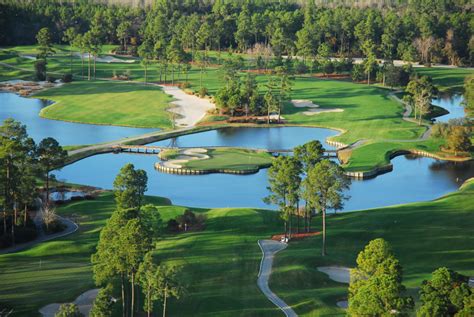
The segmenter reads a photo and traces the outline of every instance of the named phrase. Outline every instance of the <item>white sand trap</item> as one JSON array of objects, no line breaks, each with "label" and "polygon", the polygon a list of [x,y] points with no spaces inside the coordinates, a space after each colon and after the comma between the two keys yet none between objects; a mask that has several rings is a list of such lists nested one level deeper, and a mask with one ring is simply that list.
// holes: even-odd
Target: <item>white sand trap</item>
[{"label": "white sand trap", "polygon": [[175,121],[177,127],[188,127],[195,126],[205,116],[208,111],[215,109],[215,105],[209,100],[204,98],[200,98],[194,95],[187,94],[179,88],[174,86],[164,86],[160,85],[165,93],[170,95],[176,100],[171,103],[176,107],[167,110],[169,111],[178,114],[180,118],[176,118]]},{"label": "white sand trap", "polygon": [[320,271],[328,275],[330,279],[335,281],[337,282],[349,284],[350,280],[350,268],[339,266],[329,266],[325,267],[320,267],[316,268]]},{"label": "white sand trap", "polygon": [[348,308],[348,301],[346,300],[342,300],[344,301],[338,301],[336,304],[339,308],[346,309]]},{"label": "white sand trap", "polygon": [[[132,59],[125,60],[127,59],[120,59],[110,56],[106,55],[104,56],[98,56],[96,59],[97,62],[110,63],[133,63],[136,61]],[[84,53],[82,56],[83,58],[88,59],[89,57],[89,53]],[[81,57],[81,55],[80,53],[76,53],[75,55],[79,57]],[[93,58],[93,56],[90,57]]]},{"label": "white sand trap", "polygon": [[165,167],[172,168],[183,168],[183,165],[188,162],[192,160],[200,160],[209,159],[210,157],[204,153],[207,153],[207,150],[203,148],[194,148],[192,149],[187,149],[183,151],[179,151],[181,155],[178,156],[174,159],[168,161],[164,161],[163,164]]},{"label": "white sand trap", "polygon": [[309,110],[303,112],[303,114],[310,116],[319,114],[323,113],[338,112],[343,112],[344,110],[340,108],[325,109],[321,109],[320,107],[309,100],[292,100],[293,105],[298,108],[309,108]]},{"label": "white sand trap", "polygon": [[[92,307],[93,302],[98,294],[99,289],[93,289],[87,291],[80,295],[74,300],[74,304],[78,305],[80,312],[85,316],[89,316],[89,313]],[[44,317],[54,317],[58,310],[61,304],[57,303],[53,303],[43,307],[39,310],[40,314]]]},{"label": "white sand trap", "polygon": [[20,57],[31,60],[35,60],[37,59],[36,56],[28,55],[20,55]]}]

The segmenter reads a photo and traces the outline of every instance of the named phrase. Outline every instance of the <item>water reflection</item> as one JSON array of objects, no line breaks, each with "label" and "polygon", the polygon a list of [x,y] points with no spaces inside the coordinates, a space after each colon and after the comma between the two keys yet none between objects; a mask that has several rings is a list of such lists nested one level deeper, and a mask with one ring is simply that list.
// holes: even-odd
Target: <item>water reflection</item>
[{"label": "water reflection", "polygon": [[443,108],[449,111],[449,113],[445,115],[436,118],[436,122],[446,122],[452,119],[461,118],[465,116],[465,109],[462,104],[464,100],[463,95],[443,95],[438,98],[432,100],[432,104]]},{"label": "water reflection", "polygon": [[[215,174],[196,176],[164,174],[154,170],[153,165],[157,160],[156,156],[121,154],[106,154],[88,158],[66,167],[61,171],[57,173],[58,179],[65,179],[71,182],[106,188],[111,188],[115,176],[123,165],[130,162],[139,168],[146,169],[149,178],[148,195],[158,195],[170,198],[174,204],[201,207],[254,207],[269,208],[261,201],[268,193],[267,188],[267,170],[262,170],[256,174],[243,176],[222,174]],[[457,189],[463,180],[474,176],[474,162],[458,163],[440,162],[430,158],[407,156],[398,156],[392,160],[394,171],[369,180],[359,181],[354,180],[348,194],[352,197],[346,204],[344,211],[372,208],[418,201],[431,200]]]}]

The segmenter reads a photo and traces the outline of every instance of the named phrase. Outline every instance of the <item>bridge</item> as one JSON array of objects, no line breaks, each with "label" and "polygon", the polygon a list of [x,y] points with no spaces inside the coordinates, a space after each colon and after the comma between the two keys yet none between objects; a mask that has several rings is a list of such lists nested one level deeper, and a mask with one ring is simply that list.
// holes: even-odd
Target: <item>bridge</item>
[{"label": "bridge", "polygon": [[[116,145],[112,147],[114,153],[125,152],[125,153],[148,154],[152,155],[157,154],[164,150],[168,150],[173,149],[178,150],[196,148],[198,147],[175,147],[163,146],[141,145]],[[255,151],[266,152],[276,155],[287,153],[292,153],[294,149],[272,149],[252,148],[240,147],[218,146],[199,146],[198,148],[208,149],[229,148],[235,148]],[[338,150],[325,150],[326,157],[337,157]]]}]

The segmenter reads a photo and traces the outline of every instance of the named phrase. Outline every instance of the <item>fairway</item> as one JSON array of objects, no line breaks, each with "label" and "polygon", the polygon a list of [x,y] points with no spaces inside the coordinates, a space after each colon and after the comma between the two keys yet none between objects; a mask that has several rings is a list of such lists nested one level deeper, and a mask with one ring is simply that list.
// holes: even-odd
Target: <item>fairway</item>
[{"label": "fairway", "polygon": [[79,81],[39,93],[35,97],[52,100],[54,104],[43,109],[40,114],[44,118],[94,124],[102,124],[148,128],[159,128],[166,129],[171,128],[171,114],[166,111],[172,99],[155,86],[148,86],[129,83],[101,81]]}]

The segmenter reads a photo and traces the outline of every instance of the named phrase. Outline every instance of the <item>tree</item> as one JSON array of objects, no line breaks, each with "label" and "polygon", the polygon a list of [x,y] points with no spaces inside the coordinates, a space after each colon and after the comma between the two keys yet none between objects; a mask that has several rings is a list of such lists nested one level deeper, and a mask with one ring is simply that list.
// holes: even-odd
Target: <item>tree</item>
[{"label": "tree", "polygon": [[73,73],[73,46],[77,37],[77,32],[75,28],[73,27],[69,27],[64,33],[63,37],[63,41],[68,42],[70,47],[69,46],[70,52],[70,70],[71,76]]},{"label": "tree", "polygon": [[343,206],[343,201],[349,198],[342,193],[350,187],[350,180],[346,177],[342,168],[338,165],[328,160],[322,160],[314,165],[314,167],[309,170],[306,178],[303,182],[304,197],[310,208],[314,208],[322,214],[322,223],[323,235],[322,256],[326,256],[326,213],[328,209],[341,209]]},{"label": "tree", "polygon": [[[322,43],[319,47],[317,53],[317,59],[319,64],[322,65],[323,72],[326,70],[325,67],[326,64],[331,63],[330,58],[330,48],[326,43]],[[326,77],[328,74],[329,73],[325,73]]]},{"label": "tree", "polygon": [[158,268],[157,280],[156,285],[156,289],[158,296],[162,299],[163,303],[163,312],[162,316],[166,317],[167,302],[169,298],[174,298],[179,299],[184,292],[184,288],[178,278],[179,271],[177,267],[165,264],[161,264]]},{"label": "tree", "polygon": [[114,190],[117,207],[121,209],[131,209],[140,210],[143,202],[144,194],[147,189],[147,183],[148,179],[145,171],[140,169],[135,169],[133,164],[128,163],[120,169],[119,173],[114,180]]},{"label": "tree", "polygon": [[42,60],[36,60],[34,64],[35,70],[35,76],[36,80],[41,81],[42,81],[46,80],[47,76],[47,64],[45,60],[41,59]]},{"label": "tree", "polygon": [[160,235],[162,231],[163,221],[160,214],[159,210],[155,205],[147,204],[141,208],[140,212],[140,216],[143,224],[152,235],[151,237],[152,241],[156,241]]},{"label": "tree", "polygon": [[138,53],[141,58],[141,63],[144,68],[145,74],[144,72],[145,78],[145,84],[147,84],[147,72],[148,66],[153,58],[153,49],[152,44],[151,42],[146,40],[140,45],[138,49]]},{"label": "tree", "polygon": [[128,39],[130,35],[130,30],[132,26],[130,21],[126,20],[123,20],[118,26],[116,32],[118,38],[121,39],[122,43],[122,52],[128,53],[128,47],[127,49]]},{"label": "tree", "polygon": [[42,140],[39,144],[37,148],[39,165],[45,177],[46,181],[46,203],[49,204],[49,190],[50,174],[51,170],[61,168],[64,164],[66,160],[67,156],[67,151],[64,150],[54,138],[49,137]]},{"label": "tree", "polygon": [[470,288],[466,282],[467,278],[445,267],[441,267],[434,271],[430,280],[424,280],[420,290],[420,299],[422,304],[417,312],[417,316],[423,317],[436,316],[458,316],[457,313],[461,312],[469,302],[469,297],[473,294]]},{"label": "tree", "polygon": [[429,64],[431,60],[431,50],[435,44],[435,38],[432,36],[425,36],[427,37],[416,38],[413,43],[416,48],[420,54],[421,56],[421,60],[423,64]]},{"label": "tree", "polygon": [[364,64],[364,70],[367,75],[367,84],[370,85],[370,80],[371,74],[374,70],[377,64],[375,52],[375,44],[370,40],[368,40],[363,43],[362,48],[363,51],[366,58],[365,57]]},{"label": "tree", "polygon": [[108,317],[112,316],[113,303],[111,299],[112,299],[111,292],[111,286],[106,286],[108,287],[102,288],[100,289],[93,303],[90,313],[90,317]]},{"label": "tree", "polygon": [[38,43],[38,48],[39,52],[38,56],[40,59],[44,59],[46,61],[47,56],[48,56],[55,52],[55,51],[52,45],[52,41],[50,32],[48,28],[44,27],[39,30],[36,36],[36,39]]},{"label": "tree", "polygon": [[159,267],[154,263],[152,253],[148,252],[145,256],[143,261],[140,265],[139,269],[137,273],[137,278],[142,288],[144,295],[144,309],[147,313],[147,316],[150,317],[153,310],[154,304],[158,299],[160,299],[157,285],[159,278]]},{"label": "tree", "polygon": [[424,76],[419,78],[415,78],[409,82],[407,86],[406,91],[410,94],[411,98],[405,99],[411,102],[415,107],[415,121],[417,117],[417,111],[419,116],[419,125],[421,125],[423,116],[428,112],[431,105],[431,101],[433,97],[437,94],[437,89],[432,83],[431,77]]},{"label": "tree", "polygon": [[359,254],[356,261],[357,267],[351,271],[351,282],[349,288],[349,306],[348,311],[349,315],[358,316],[388,316],[394,313],[403,314],[413,307],[413,300],[409,297],[405,297],[402,295],[405,289],[402,283],[402,269],[389,244],[384,240],[379,238],[371,241]]},{"label": "tree", "polygon": [[469,110],[474,110],[474,75],[470,75],[465,78],[464,85],[464,103],[465,107]]},{"label": "tree", "polygon": [[465,127],[460,126],[452,127],[451,132],[448,136],[447,141],[447,146],[449,150],[453,151],[456,155],[460,152],[468,152],[472,145],[469,130]]},{"label": "tree", "polygon": [[[323,158],[324,151],[325,151],[322,145],[318,140],[314,140],[307,143],[303,145],[298,146],[294,148],[294,155],[300,163],[302,167],[302,173],[303,177],[306,177],[311,169]],[[310,232],[310,226],[312,213],[309,207],[309,204],[305,204],[305,228],[306,232]]]},{"label": "tree", "polygon": [[81,77],[84,78],[84,54],[85,54],[87,50],[86,43],[82,34],[77,34],[73,42],[73,46],[79,48],[81,59]]},{"label": "tree", "polygon": [[79,311],[79,307],[75,304],[69,303],[71,304],[64,304],[60,305],[58,312],[55,315],[55,317],[84,317],[84,315]]},{"label": "tree", "polygon": [[268,190],[272,193],[264,199],[265,203],[277,205],[280,210],[280,215],[284,222],[284,228],[285,238],[288,234],[291,239],[292,227],[292,217],[293,211],[298,209],[299,197],[299,189],[301,182],[301,164],[295,157],[281,156],[274,160],[268,171],[268,175],[269,185]]}]

